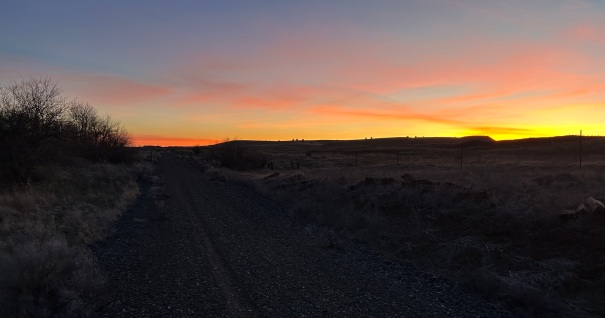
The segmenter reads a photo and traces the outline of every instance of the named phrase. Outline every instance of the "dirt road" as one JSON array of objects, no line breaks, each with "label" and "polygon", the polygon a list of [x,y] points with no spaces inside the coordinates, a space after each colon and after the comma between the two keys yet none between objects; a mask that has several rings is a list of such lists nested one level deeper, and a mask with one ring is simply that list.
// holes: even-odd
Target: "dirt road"
[{"label": "dirt road", "polygon": [[393,262],[365,247],[349,242],[342,242],[342,249],[329,248],[322,233],[312,226],[295,225],[280,207],[244,187],[211,180],[198,169],[166,153],[159,165],[159,172],[169,195],[165,205],[166,219],[154,218],[145,195],[118,222],[115,235],[98,245],[95,250],[102,266],[109,274],[108,289],[110,304],[102,315],[109,317],[158,317],[163,316],[186,317],[343,317],[508,317],[512,315],[498,305],[489,303],[449,282],[438,279]]}]

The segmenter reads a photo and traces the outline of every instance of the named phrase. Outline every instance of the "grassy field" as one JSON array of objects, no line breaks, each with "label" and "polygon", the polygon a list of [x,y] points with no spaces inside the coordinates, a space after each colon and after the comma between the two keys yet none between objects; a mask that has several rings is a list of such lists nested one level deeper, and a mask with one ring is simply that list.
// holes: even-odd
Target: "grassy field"
[{"label": "grassy field", "polygon": [[34,173],[30,184],[4,189],[0,194],[0,316],[7,317],[52,317],[56,316],[81,317],[93,316],[103,303],[104,276],[87,246],[105,237],[110,231],[110,225],[138,195],[137,178],[149,175],[150,164],[138,163],[129,165],[107,164],[92,164],[84,161],[63,165],[39,167]]},{"label": "grassy field", "polygon": [[[605,138],[568,136],[564,137],[495,142],[486,137],[448,138],[399,138],[349,141],[309,141],[269,142],[236,141],[226,145],[178,150],[218,178],[245,184],[285,205],[295,219],[312,222],[325,228],[327,246],[338,247],[338,236],[369,243],[400,261],[410,263],[422,270],[460,282],[470,290],[506,303],[524,317],[601,317],[605,314],[605,216],[602,211],[562,214],[574,210],[589,197],[605,200]],[[225,151],[233,152],[241,160],[255,159],[263,168],[240,170],[220,168]]]}]

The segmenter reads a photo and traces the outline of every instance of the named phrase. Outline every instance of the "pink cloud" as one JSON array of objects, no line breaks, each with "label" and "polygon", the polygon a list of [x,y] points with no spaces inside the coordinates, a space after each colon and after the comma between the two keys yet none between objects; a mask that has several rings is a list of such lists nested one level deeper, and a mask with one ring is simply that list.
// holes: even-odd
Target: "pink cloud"
[{"label": "pink cloud", "polygon": [[62,85],[75,92],[75,95],[83,99],[94,104],[98,103],[105,104],[123,104],[147,101],[170,95],[171,91],[169,87],[151,84],[118,76],[92,73],[75,73],[71,72],[58,75]]},{"label": "pink cloud", "polygon": [[584,41],[591,42],[599,44],[605,44],[605,32],[602,28],[595,25],[587,24],[581,24],[573,27],[565,32],[565,35],[569,38],[573,40]]},{"label": "pink cloud", "polygon": [[74,97],[93,104],[123,104],[150,100],[169,95],[172,91],[170,87],[166,86],[151,84],[141,80],[90,71],[73,71],[54,65],[45,64],[35,59],[2,55],[0,53],[0,60],[7,62],[0,64],[0,79],[9,80],[18,80],[22,78],[49,76],[53,79],[58,81],[59,86],[63,88],[67,97]]},{"label": "pink cloud", "polygon": [[234,109],[248,109],[252,110],[256,109],[267,110],[284,110],[291,109],[297,105],[301,101],[297,99],[283,98],[280,99],[276,98],[267,98],[252,96],[244,96],[233,101],[231,108]]},{"label": "pink cloud", "polygon": [[522,88],[548,86],[555,81],[560,81],[562,75],[557,73],[555,69],[560,62],[561,57],[558,49],[534,45],[515,44],[507,45],[496,48],[485,48],[485,43],[457,43],[463,48],[450,48],[457,53],[449,55],[443,52],[429,53],[419,60],[406,61],[399,65],[386,64],[381,61],[375,64],[367,63],[354,64],[341,70],[341,77],[349,80],[351,86],[357,89],[371,92],[380,93],[415,87],[446,85],[457,85],[465,83],[480,83],[485,87],[493,89],[512,91]]}]

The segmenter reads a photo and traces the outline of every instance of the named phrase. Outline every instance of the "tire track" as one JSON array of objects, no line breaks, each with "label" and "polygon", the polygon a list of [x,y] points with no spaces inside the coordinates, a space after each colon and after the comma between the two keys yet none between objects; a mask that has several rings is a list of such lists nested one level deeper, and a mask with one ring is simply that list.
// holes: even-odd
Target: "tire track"
[{"label": "tire track", "polygon": [[223,260],[216,250],[196,212],[199,213],[203,207],[196,206],[192,199],[197,195],[191,188],[189,180],[191,176],[181,172],[176,169],[179,165],[172,156],[165,156],[162,165],[164,172],[167,187],[174,197],[183,208],[180,212],[185,213],[195,230],[195,235],[199,245],[206,253],[208,261],[213,269],[213,274],[220,289],[226,298],[228,305],[228,315],[231,317],[249,317],[258,316],[258,312],[250,303],[245,296],[238,291],[236,282],[227,268]]},{"label": "tire track", "polygon": [[342,250],[327,248],[317,228],[294,226],[281,208],[248,189],[227,183],[213,181],[193,166],[166,152],[157,168],[169,196],[166,205],[167,219],[144,222],[132,222],[132,216],[139,212],[148,212],[142,204],[132,209],[128,217],[121,219],[118,234],[99,250],[105,268],[110,270],[111,304],[102,315],[106,317],[428,317],[515,317],[500,305],[487,302],[474,295],[466,293],[458,286],[393,262],[372,250],[349,241],[342,241]]}]

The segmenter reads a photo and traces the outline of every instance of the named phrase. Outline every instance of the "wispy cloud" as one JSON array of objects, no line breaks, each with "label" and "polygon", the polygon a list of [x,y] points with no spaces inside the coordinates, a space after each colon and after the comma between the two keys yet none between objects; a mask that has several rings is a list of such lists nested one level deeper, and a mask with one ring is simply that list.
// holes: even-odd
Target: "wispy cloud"
[{"label": "wispy cloud", "polygon": [[492,136],[530,136],[535,135],[536,132],[535,129],[530,129],[511,127],[505,127],[483,126],[476,127],[469,127],[468,130],[469,134],[483,135]]},{"label": "wispy cloud", "polygon": [[339,106],[320,106],[309,109],[310,112],[321,115],[334,116],[347,116],[365,120],[386,120],[393,121],[397,120],[404,121],[422,121],[434,123],[456,125],[462,124],[461,121],[450,119],[436,115],[419,113],[403,108],[397,111],[393,111],[356,109],[349,109]]},{"label": "wispy cloud", "polygon": [[85,96],[89,102],[106,105],[138,103],[152,100],[167,96],[171,93],[171,88],[159,85],[149,84],[141,80],[133,79],[112,75],[89,73],[77,73],[72,72],[59,75],[59,79],[62,81],[63,85],[72,90],[76,96]]},{"label": "wispy cloud", "polygon": [[569,39],[579,41],[583,41],[588,43],[592,43],[596,44],[605,45],[605,30],[603,30],[603,26],[599,26],[591,24],[579,24],[569,29],[565,34]]}]

